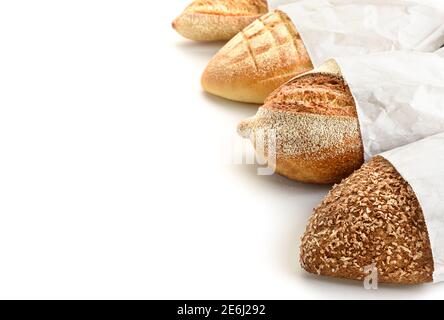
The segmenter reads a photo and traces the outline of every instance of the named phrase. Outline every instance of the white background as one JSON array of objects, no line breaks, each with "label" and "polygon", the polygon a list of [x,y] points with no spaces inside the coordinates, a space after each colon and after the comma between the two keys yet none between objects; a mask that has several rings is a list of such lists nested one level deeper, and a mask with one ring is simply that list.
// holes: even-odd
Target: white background
[{"label": "white background", "polygon": [[443,285],[408,287],[386,286],[372,292],[364,290],[361,283],[320,278],[306,274],[298,265],[299,241],[313,207],[318,205],[329,188],[299,184],[277,176],[259,177],[254,166],[229,165],[230,145],[235,140],[235,129],[239,120],[255,114],[257,107],[230,102],[204,94],[198,81],[207,61],[223,44],[197,44],[181,38],[171,28],[171,21],[187,5],[186,1],[43,0],[39,1],[0,1],[0,298],[62,298],[210,299],[383,298],[441,298],[444,293]]}]

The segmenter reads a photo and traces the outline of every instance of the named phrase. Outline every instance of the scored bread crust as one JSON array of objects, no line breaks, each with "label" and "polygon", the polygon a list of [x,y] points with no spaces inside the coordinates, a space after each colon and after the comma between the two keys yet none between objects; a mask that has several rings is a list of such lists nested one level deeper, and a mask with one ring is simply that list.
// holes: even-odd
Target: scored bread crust
[{"label": "scored bread crust", "polygon": [[385,158],[378,156],[332,189],[319,207],[315,209],[302,238],[300,257],[302,267],[307,271],[314,274],[357,280],[365,280],[364,268],[375,263],[378,273],[378,281],[382,283],[419,284],[433,281],[434,263],[426,224],[420,204],[412,188]]},{"label": "scored bread crust", "polygon": [[291,179],[306,183],[331,184],[340,181],[352,173],[364,163],[364,153],[355,103],[349,88],[340,74],[340,70],[335,62],[331,60],[316,70],[293,79],[272,93],[267,99],[263,107],[261,107],[255,117],[244,121],[239,124],[238,131],[241,136],[254,140],[254,136],[261,130],[275,130],[277,143],[276,154],[276,173]]},{"label": "scored bread crust", "polygon": [[268,12],[267,0],[196,0],[191,3],[178,18],[174,20],[172,25],[175,30],[184,37],[196,41],[216,41],[229,40],[240,31],[262,15]]},{"label": "scored bread crust", "polygon": [[274,10],[256,20],[240,32],[219,51],[208,64],[202,76],[201,84],[204,90],[212,94],[231,100],[252,103],[262,104],[267,96],[274,90],[293,77],[313,69],[313,65],[302,40],[290,19],[285,13],[279,10]]}]

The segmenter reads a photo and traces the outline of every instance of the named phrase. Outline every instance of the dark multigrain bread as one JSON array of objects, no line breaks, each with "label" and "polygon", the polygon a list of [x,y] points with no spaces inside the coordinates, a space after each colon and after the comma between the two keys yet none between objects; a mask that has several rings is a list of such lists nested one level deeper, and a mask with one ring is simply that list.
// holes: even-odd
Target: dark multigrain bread
[{"label": "dark multigrain bread", "polygon": [[268,5],[266,0],[196,0],[191,3],[178,18],[174,20],[173,27],[181,35],[189,39],[197,41],[210,41],[229,40],[244,28],[256,19],[268,12]]},{"label": "dark multigrain bread", "polygon": [[328,184],[338,182],[349,175],[361,166],[364,160],[362,142],[354,99],[335,62],[330,60],[321,68],[298,77],[288,82],[272,93],[267,99],[263,107],[261,107],[255,117],[241,122],[238,128],[239,133],[246,138],[252,138],[260,130],[275,130],[277,143],[276,153],[277,157],[276,166],[276,172],[293,180],[310,183]]},{"label": "dark multigrain bread", "polygon": [[302,266],[308,272],[321,275],[358,280],[364,280],[364,268],[375,263],[379,273],[379,281],[383,283],[416,284],[431,282],[434,269],[433,258],[423,213],[415,193],[410,186],[387,160],[378,156],[341,183],[333,188],[320,206],[314,211],[302,240],[300,259]]},{"label": "dark multigrain bread", "polygon": [[209,93],[233,100],[245,102],[262,104],[267,96],[274,90],[293,77],[313,69],[313,65],[302,40],[288,16],[283,11],[275,10],[259,18],[239,33],[219,51],[209,63],[202,76],[202,86]]}]

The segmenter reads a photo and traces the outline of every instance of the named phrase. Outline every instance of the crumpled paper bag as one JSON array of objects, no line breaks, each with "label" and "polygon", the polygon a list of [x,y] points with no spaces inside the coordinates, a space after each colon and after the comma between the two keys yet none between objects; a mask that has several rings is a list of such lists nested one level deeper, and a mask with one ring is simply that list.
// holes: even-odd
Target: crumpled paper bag
[{"label": "crumpled paper bag", "polygon": [[380,153],[424,138],[444,131],[444,58],[436,53],[400,52],[388,52],[368,55],[342,58],[335,59],[339,65],[344,78],[349,86],[354,97],[357,109],[366,160]]},{"label": "crumpled paper bag", "polygon": [[416,195],[423,211],[424,216],[428,231],[434,262],[434,270],[433,279],[435,283],[444,281],[444,133],[442,133],[408,145],[380,154],[385,158],[393,165],[405,180],[409,183]]},{"label": "crumpled paper bag", "polygon": [[289,16],[300,34],[315,67],[320,65],[329,58],[334,57],[361,55],[376,52],[399,50],[404,51],[411,51],[434,52],[444,44],[444,1],[438,0],[306,0],[279,7],[283,11]]}]

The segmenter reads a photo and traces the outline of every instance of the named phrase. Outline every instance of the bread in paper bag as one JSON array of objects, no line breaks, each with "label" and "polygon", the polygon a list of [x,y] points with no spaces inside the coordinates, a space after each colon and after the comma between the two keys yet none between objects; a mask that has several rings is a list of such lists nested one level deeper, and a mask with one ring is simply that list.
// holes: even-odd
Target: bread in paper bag
[{"label": "bread in paper bag", "polygon": [[342,0],[305,0],[282,6],[257,20],[247,27],[222,48],[209,63],[202,76],[202,85],[205,91],[218,96],[237,101],[262,104],[267,96],[278,87],[295,76],[308,71],[332,57],[356,55],[395,50],[433,52],[444,44],[444,5],[437,3],[430,3],[418,0],[370,0],[364,1]]},{"label": "bread in paper bag", "polygon": [[389,52],[331,60],[315,70],[294,78],[272,93],[254,117],[241,122],[238,127],[239,134],[245,138],[254,141],[259,131],[272,132],[276,137],[276,145],[265,145],[265,150],[274,148],[276,156],[276,172],[291,179],[303,182],[325,184],[335,183],[346,177],[362,165],[364,161],[380,153],[424,138],[431,135],[444,131],[444,57],[431,53]]},{"label": "bread in paper bag", "polygon": [[320,275],[359,280],[363,280],[367,275],[365,268],[372,265],[376,268],[378,281],[384,283],[415,284],[444,281],[444,166],[444,133],[436,135],[377,156],[330,191],[320,206],[315,209],[302,238],[300,258],[302,267],[308,272]]}]

